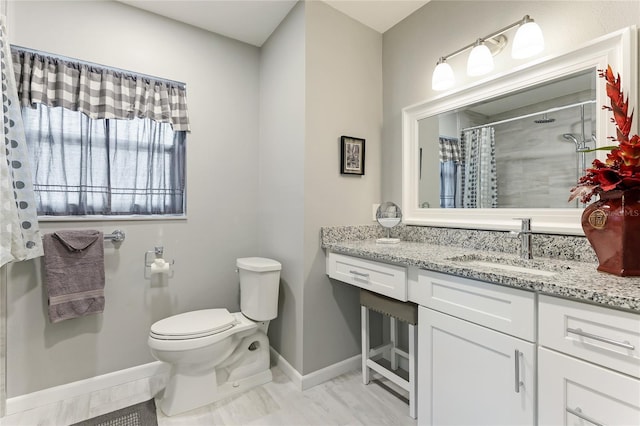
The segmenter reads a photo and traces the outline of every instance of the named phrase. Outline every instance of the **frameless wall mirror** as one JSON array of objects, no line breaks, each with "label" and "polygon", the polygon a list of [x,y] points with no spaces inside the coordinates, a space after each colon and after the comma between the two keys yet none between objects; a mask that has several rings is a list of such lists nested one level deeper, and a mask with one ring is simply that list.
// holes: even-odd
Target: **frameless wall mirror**
[{"label": "frameless wall mirror", "polygon": [[610,64],[622,77],[625,93],[629,93],[631,105],[637,106],[636,29],[631,27],[596,40],[576,50],[526,66],[476,86],[467,88],[403,109],[403,201],[404,221],[409,224],[504,230],[518,226],[513,217],[532,217],[533,231],[566,234],[581,234],[580,215],[584,205],[567,202],[569,191],[598,154],[588,150],[610,144],[606,137],[616,133],[610,121],[610,112],[600,109],[607,101],[604,82],[597,77],[597,71]]}]

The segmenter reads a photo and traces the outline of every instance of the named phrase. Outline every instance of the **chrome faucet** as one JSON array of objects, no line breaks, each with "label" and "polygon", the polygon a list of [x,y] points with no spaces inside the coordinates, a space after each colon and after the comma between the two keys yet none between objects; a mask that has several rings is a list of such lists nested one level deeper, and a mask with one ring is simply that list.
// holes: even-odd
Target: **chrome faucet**
[{"label": "chrome faucet", "polygon": [[511,231],[511,234],[520,237],[521,242],[520,257],[523,259],[533,259],[532,248],[532,239],[531,222],[531,218],[514,218],[521,221],[521,228],[519,232]]}]

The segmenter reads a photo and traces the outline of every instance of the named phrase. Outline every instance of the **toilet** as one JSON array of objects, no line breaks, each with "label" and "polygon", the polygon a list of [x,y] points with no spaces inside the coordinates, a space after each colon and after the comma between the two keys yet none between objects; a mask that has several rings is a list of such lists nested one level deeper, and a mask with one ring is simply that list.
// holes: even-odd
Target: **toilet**
[{"label": "toilet", "polygon": [[257,257],[238,258],[236,264],[239,274],[241,302],[241,312],[231,313],[225,308],[197,310],[176,315],[158,321],[151,326],[148,342],[152,355],[158,360],[171,364],[169,379],[159,405],[161,409],[168,417],[210,404],[221,399],[271,381],[269,344],[267,333],[269,321],[277,317],[278,298],[281,264],[274,260]]}]

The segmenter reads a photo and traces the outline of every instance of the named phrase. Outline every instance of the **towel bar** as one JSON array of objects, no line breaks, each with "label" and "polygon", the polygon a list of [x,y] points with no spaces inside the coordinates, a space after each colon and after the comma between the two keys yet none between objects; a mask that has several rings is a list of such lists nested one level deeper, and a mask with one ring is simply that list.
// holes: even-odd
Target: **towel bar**
[{"label": "towel bar", "polygon": [[110,234],[103,234],[103,239],[106,240],[110,240],[114,242],[120,242],[124,241],[126,236],[124,232],[120,230],[115,230]]},{"label": "towel bar", "polygon": [[125,234],[123,231],[119,230],[115,230],[110,234],[104,234],[104,240],[110,240],[114,242],[121,242],[125,240]]}]

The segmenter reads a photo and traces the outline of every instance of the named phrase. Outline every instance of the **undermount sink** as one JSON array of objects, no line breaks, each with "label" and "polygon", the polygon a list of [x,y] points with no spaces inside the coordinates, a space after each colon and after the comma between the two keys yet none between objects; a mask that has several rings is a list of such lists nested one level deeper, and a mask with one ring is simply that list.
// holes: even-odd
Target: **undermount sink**
[{"label": "undermount sink", "polygon": [[507,271],[540,276],[552,276],[559,272],[569,269],[569,266],[554,265],[543,261],[514,258],[500,256],[482,255],[471,254],[473,255],[464,255],[448,258],[449,261],[458,262],[478,267]]}]

